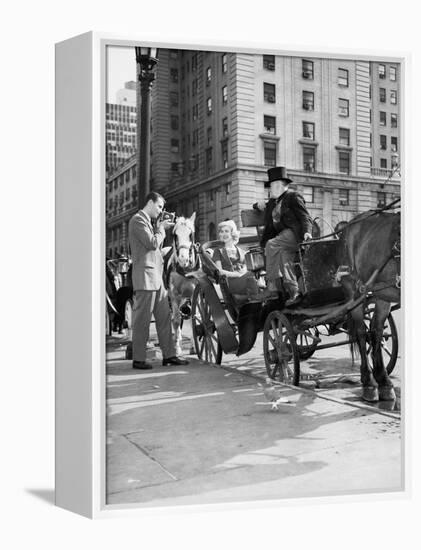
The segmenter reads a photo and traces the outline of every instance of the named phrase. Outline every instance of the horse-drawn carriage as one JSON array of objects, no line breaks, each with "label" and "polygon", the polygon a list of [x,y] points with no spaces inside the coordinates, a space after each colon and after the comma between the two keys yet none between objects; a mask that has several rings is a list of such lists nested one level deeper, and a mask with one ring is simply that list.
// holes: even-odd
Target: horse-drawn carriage
[{"label": "horse-drawn carriage", "polygon": [[[296,264],[298,279],[304,299],[297,305],[286,309],[284,296],[280,293],[278,299],[252,299],[246,295],[234,295],[230,290],[225,276],[221,275],[208,250],[221,245],[218,241],[209,242],[199,247],[202,269],[194,275],[198,281],[192,298],[192,329],[195,348],[199,358],[215,364],[221,364],[223,353],[245,354],[254,346],[258,332],[263,332],[263,354],[268,377],[296,385],[300,384],[300,361],[310,358],[317,350],[347,344],[357,346],[361,356],[361,378],[363,386],[363,398],[368,401],[396,398],[388,376],[395,366],[398,352],[397,330],[391,312],[400,306],[400,215],[386,212],[372,211],[354,218],[338,235],[334,234],[331,239],[321,238],[301,244]],[[252,246],[246,256],[248,268],[257,278],[261,277],[264,266],[263,250]],[[242,217],[243,226],[258,226],[262,223],[255,211],[243,211]],[[340,334],[346,335],[342,342],[326,343],[322,335],[330,336]],[[366,358],[371,355],[373,362],[370,366]],[[363,235],[371,236],[364,240]]]}]

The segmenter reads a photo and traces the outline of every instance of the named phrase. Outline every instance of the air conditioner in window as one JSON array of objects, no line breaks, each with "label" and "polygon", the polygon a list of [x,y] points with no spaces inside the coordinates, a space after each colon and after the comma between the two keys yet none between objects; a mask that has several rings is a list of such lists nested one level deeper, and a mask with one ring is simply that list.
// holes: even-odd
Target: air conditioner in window
[{"label": "air conditioner in window", "polygon": [[386,202],[384,201],[378,201],[377,206],[377,208],[381,208],[385,206],[386,206]]},{"label": "air conditioner in window", "polygon": [[302,75],[302,77],[306,79],[310,79],[311,77],[311,73],[307,72],[303,72]]},{"label": "air conditioner in window", "polygon": [[270,70],[275,70],[275,64],[273,63],[268,63],[267,65],[267,69]]},{"label": "air conditioner in window", "polygon": [[340,198],[339,200],[339,204],[342,206],[344,206],[348,205],[348,200],[344,198]]},{"label": "air conditioner in window", "polygon": [[275,96],[273,94],[269,94],[268,97],[268,102],[275,103]]}]

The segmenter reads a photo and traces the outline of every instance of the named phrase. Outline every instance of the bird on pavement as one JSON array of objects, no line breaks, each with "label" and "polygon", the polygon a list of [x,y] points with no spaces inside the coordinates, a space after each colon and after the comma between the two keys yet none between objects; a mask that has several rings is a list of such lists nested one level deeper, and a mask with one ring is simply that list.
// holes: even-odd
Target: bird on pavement
[{"label": "bird on pavement", "polygon": [[266,398],[271,404],[271,410],[279,410],[278,406],[282,404],[290,404],[290,402],[287,398],[281,397],[281,393],[279,388],[275,387],[271,379],[266,377],[265,382],[266,382],[264,386],[258,382],[258,386],[263,388],[263,393]]}]

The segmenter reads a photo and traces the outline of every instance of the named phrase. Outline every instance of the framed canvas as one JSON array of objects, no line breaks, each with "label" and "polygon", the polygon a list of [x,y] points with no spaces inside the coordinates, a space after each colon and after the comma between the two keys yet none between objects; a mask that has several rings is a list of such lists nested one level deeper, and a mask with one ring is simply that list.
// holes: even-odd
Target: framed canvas
[{"label": "framed canvas", "polygon": [[[56,505],[92,518],[163,508],[283,503],[296,499],[397,497],[407,492],[406,419],[405,303],[403,257],[405,197],[405,105],[407,57],[366,53],[299,51],[218,44],[167,44],[90,33],[56,44]],[[270,291],[272,253],[280,260],[279,286]],[[283,249],[276,239],[285,234],[292,241]],[[269,224],[275,231],[261,245]]]}]

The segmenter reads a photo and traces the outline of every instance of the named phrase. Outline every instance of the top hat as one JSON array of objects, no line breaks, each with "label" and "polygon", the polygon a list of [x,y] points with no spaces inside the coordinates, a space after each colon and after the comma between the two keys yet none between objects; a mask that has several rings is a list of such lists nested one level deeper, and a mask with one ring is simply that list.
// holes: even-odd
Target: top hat
[{"label": "top hat", "polygon": [[287,183],[290,183],[294,180],[292,180],[286,176],[286,169],[284,166],[276,167],[271,168],[267,171],[269,180],[264,182],[264,186],[265,188],[270,187],[270,184],[274,181],[283,181]]}]

